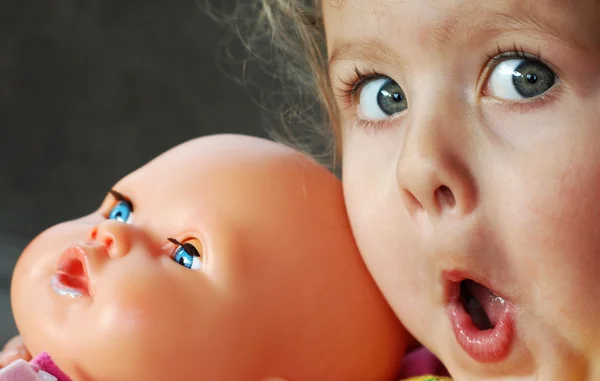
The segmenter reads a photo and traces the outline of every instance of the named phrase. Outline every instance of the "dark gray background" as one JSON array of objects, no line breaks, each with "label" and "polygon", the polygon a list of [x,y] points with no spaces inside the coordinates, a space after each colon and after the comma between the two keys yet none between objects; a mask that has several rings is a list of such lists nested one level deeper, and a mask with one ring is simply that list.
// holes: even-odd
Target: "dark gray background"
[{"label": "dark gray background", "polygon": [[[259,111],[250,90],[225,75],[215,60],[217,42],[222,38],[223,28],[208,18],[193,0],[162,2],[154,0],[63,0],[59,1],[0,1],[0,345],[16,332],[12,319],[9,300],[10,277],[16,259],[28,241],[48,226],[86,214],[95,209],[115,181],[165,150],[192,137],[221,132],[234,132],[266,136]],[[231,74],[237,75],[234,65]]]}]

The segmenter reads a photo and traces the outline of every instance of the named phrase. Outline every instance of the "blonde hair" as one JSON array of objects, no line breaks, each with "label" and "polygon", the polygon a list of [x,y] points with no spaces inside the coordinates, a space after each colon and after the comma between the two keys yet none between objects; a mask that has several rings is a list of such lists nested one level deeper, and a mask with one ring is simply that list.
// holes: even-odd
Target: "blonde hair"
[{"label": "blonde hair", "polygon": [[275,125],[268,129],[274,139],[292,146],[312,156],[335,169],[339,152],[339,134],[336,133],[337,111],[327,71],[327,56],[320,0],[238,0],[234,8],[229,10],[219,10],[210,4],[210,0],[203,0],[201,6],[211,17],[219,22],[229,30],[228,39],[222,40],[222,57],[227,63],[235,62],[236,53],[232,43],[240,41],[245,52],[242,63],[242,79],[245,85],[255,85],[249,69],[254,63],[258,63],[262,75],[266,74],[268,78],[278,81],[279,90],[260,91],[263,97],[265,93],[277,98],[279,104],[275,107],[262,97],[259,102],[263,110],[278,116]]}]

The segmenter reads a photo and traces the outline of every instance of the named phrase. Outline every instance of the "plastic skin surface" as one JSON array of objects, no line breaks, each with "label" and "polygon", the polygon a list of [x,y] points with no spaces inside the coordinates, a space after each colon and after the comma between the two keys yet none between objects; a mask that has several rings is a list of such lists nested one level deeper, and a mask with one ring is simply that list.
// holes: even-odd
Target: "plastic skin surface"
[{"label": "plastic skin surface", "polygon": [[[77,381],[148,380],[287,380],[291,381],[392,380],[399,368],[408,336],[386,303],[361,260],[348,224],[339,180],[307,157],[285,146],[262,139],[233,135],[217,135],[193,140],[172,149],[118,182],[97,211],[81,218],[51,227],[34,239],[24,251],[17,264],[12,281],[11,300],[17,327],[32,356],[46,350],[64,372]],[[190,244],[197,250],[197,256],[182,255],[191,252]],[[115,214],[124,205],[132,208]]]}]

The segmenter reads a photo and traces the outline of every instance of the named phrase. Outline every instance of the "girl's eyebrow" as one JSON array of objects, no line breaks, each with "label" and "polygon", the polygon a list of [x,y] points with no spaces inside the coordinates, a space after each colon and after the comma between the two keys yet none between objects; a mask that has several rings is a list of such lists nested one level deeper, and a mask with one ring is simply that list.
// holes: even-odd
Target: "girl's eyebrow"
[{"label": "girl's eyebrow", "polygon": [[[517,32],[525,34],[544,35],[560,41],[565,45],[570,47],[581,48],[585,45],[577,39],[577,30],[560,25],[558,21],[553,22],[543,14],[524,11],[511,13],[506,12],[470,13],[464,13],[455,18],[448,18],[443,22],[429,26],[432,35],[431,46],[444,47],[451,47],[469,45],[478,45],[485,41],[489,41],[504,32]],[[331,75],[332,68],[338,61],[353,60],[369,62],[380,62],[396,66],[402,73],[404,65],[403,58],[394,52],[392,48],[380,40],[372,38],[360,38],[351,40],[341,39],[335,40],[332,47],[328,65],[328,71]],[[557,7],[556,12],[566,14],[573,11]]]},{"label": "girl's eyebrow", "polygon": [[[505,11],[483,12],[470,12],[463,13],[455,18],[449,18],[447,22],[439,25],[431,25],[434,46],[459,46],[464,44],[471,45],[479,45],[483,42],[493,40],[503,33],[508,32],[518,33],[527,36],[531,35],[544,36],[560,41],[566,46],[580,48],[584,45],[577,38],[577,32],[581,32],[580,28],[573,28],[574,25],[569,25],[567,20],[571,20],[575,15],[571,9],[557,0],[558,4],[553,9],[552,15],[563,15],[563,18],[549,18],[550,13],[544,12],[533,12],[524,7]],[[574,15],[569,19],[569,14]]]},{"label": "girl's eyebrow", "polygon": [[[537,35],[545,35],[561,41],[564,45],[581,48],[582,44],[577,39],[576,33],[578,29],[569,28],[565,25],[561,25],[560,21],[556,20],[552,20],[547,17],[548,13],[530,12],[524,10],[520,12],[508,13],[499,12],[493,13],[481,20],[478,25],[474,23],[479,29],[473,33],[485,33],[484,38],[492,37],[504,31],[518,32]],[[552,14],[563,14],[567,18],[570,11],[558,5]]]},{"label": "girl's eyebrow", "polygon": [[379,40],[368,38],[366,39],[357,39],[353,40],[339,39],[334,42],[328,66],[330,71],[333,65],[337,62],[347,60],[357,60],[371,62],[385,62],[400,68],[401,71],[404,65],[401,58],[388,46]]}]

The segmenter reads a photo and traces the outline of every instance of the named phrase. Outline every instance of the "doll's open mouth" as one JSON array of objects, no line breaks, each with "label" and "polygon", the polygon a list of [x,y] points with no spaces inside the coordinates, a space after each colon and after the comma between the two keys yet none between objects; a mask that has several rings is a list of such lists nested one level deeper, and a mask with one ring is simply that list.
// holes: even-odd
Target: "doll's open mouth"
[{"label": "doll's open mouth", "polygon": [[487,287],[470,279],[464,279],[450,282],[448,312],[455,336],[459,344],[474,360],[484,363],[498,362],[507,357],[514,337],[513,319],[514,321],[513,310],[510,303]]},{"label": "doll's open mouth", "polygon": [[75,245],[68,248],[60,259],[57,265],[57,271],[52,280],[52,287],[57,294],[66,296],[75,297],[90,295],[89,282],[86,266],[87,262],[86,254],[82,247]]}]

